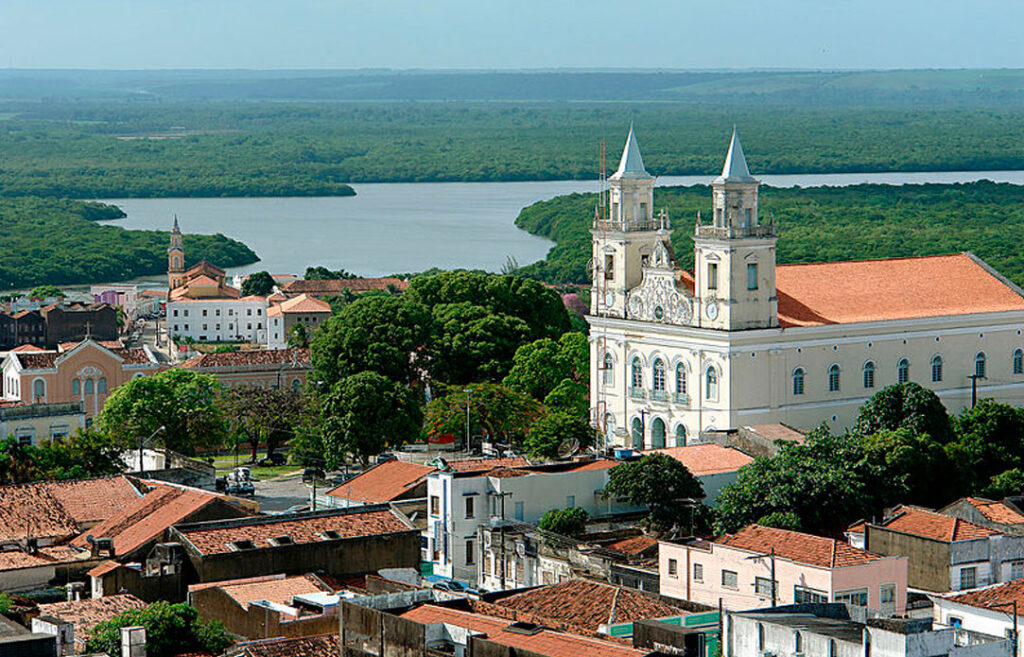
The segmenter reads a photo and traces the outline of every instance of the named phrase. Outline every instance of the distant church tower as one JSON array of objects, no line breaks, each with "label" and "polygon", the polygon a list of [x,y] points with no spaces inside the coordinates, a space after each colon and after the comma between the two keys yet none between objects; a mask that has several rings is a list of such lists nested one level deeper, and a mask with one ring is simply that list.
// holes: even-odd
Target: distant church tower
[{"label": "distant church tower", "polygon": [[758,215],[758,181],[750,175],[735,128],[721,175],[712,182],[714,217],[712,225],[697,225],[695,231],[695,295],[700,306],[697,323],[701,327],[726,330],[778,327],[777,300],[775,282],[776,238],[774,225],[760,225]]},{"label": "distant church tower", "polygon": [[643,270],[657,242],[669,244],[670,228],[667,218],[653,216],[653,193],[655,178],[646,171],[632,125],[631,125],[618,168],[609,179],[608,215],[606,219],[596,217],[591,232],[593,236],[593,284],[591,310],[592,314],[603,314],[614,317],[625,317],[627,293],[642,282]]},{"label": "distant church tower", "polygon": [[170,244],[168,250],[168,286],[170,290],[176,289],[185,284],[184,274],[185,272],[184,261],[184,251],[181,234],[176,215],[175,214],[172,230],[170,236]]}]

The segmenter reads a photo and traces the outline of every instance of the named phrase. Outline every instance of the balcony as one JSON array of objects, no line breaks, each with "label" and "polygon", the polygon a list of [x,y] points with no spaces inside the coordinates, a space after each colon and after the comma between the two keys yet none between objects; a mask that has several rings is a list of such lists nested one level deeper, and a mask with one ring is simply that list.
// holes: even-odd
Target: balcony
[{"label": "balcony", "polygon": [[684,405],[689,405],[689,396],[685,393],[675,393],[672,398],[673,402],[677,404]]},{"label": "balcony", "polygon": [[748,226],[720,227],[709,225],[701,225],[696,227],[695,236],[699,238],[726,239],[724,238],[750,238],[771,237],[775,236],[775,229],[774,225],[761,226]]},{"label": "balcony", "polygon": [[622,231],[648,231],[671,230],[671,221],[666,217],[656,217],[650,220],[640,221],[629,221],[625,222],[616,220],[604,220],[594,219],[593,226],[593,230]]},{"label": "balcony", "polygon": [[636,387],[631,387],[629,390],[629,395],[631,399],[636,400],[644,400],[646,397],[644,389]]},{"label": "balcony", "polygon": [[668,401],[668,393],[663,389],[652,389],[650,392],[650,399],[653,401]]}]

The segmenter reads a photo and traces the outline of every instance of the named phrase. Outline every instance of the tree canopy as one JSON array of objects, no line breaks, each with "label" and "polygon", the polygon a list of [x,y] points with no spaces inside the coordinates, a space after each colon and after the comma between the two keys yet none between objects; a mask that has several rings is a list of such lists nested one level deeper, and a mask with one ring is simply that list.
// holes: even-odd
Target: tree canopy
[{"label": "tree canopy", "polygon": [[884,430],[893,431],[905,429],[915,434],[926,434],[943,445],[953,439],[953,426],[945,407],[933,392],[914,382],[889,385],[873,395],[859,410],[856,431],[861,435],[867,435]]},{"label": "tree canopy", "polygon": [[523,445],[523,449],[532,456],[544,458],[553,458],[561,455],[560,448],[564,445],[574,444],[581,448],[587,448],[593,441],[594,433],[585,416],[556,410],[543,413],[540,417],[528,430]]},{"label": "tree canopy", "polygon": [[682,526],[689,519],[690,507],[681,501],[687,498],[695,499],[704,498],[703,486],[686,468],[682,463],[663,453],[653,453],[636,460],[620,464],[610,469],[608,483],[602,492],[605,497],[623,498],[633,505],[648,507],[646,523],[653,528],[662,531],[667,531],[678,525]]},{"label": "tree canopy", "polygon": [[578,537],[586,532],[586,524],[589,519],[588,511],[580,507],[573,507],[564,509],[551,509],[543,515],[538,523],[538,529],[569,537]]},{"label": "tree canopy", "polygon": [[242,296],[266,296],[270,294],[274,288],[275,282],[271,275],[266,271],[258,271],[250,274],[243,280],[241,290]]},{"label": "tree canopy", "polygon": [[143,608],[128,610],[109,620],[98,623],[93,629],[87,643],[87,650],[92,653],[115,655],[121,654],[121,627],[142,626],[146,628],[146,643],[147,657],[171,657],[185,653],[220,654],[234,643],[220,621],[203,622],[196,609],[184,603],[174,604],[164,601],[158,601]]},{"label": "tree canopy", "polygon": [[434,399],[426,405],[424,425],[429,436],[453,435],[457,437],[464,435],[467,417],[467,401],[469,408],[469,419],[472,427],[493,438],[508,442],[519,442],[542,413],[542,406],[531,397],[500,385],[491,383],[475,383],[465,386],[456,386],[448,389],[444,395]]}]

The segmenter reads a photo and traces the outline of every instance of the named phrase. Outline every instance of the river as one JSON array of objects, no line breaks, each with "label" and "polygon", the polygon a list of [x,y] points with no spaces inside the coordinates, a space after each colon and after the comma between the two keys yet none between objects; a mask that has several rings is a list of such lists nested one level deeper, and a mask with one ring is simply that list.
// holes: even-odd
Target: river
[{"label": "river", "polygon": [[[366,276],[419,271],[433,267],[500,270],[509,255],[522,265],[544,258],[552,242],[517,229],[513,222],[521,207],[570,192],[597,192],[598,181],[550,181],[544,182],[448,183],[354,183],[357,197],[105,199],[121,207],[129,216],[110,223],[131,229],[169,229],[175,213],[184,232],[225,234],[250,246],[262,258],[259,263],[230,270],[233,274],[266,269],[273,273],[302,274],[307,265],[322,265],[334,269],[342,268]],[[864,183],[902,184],[967,182],[984,179],[1024,185],[1024,171],[988,171],[976,172],[768,175],[760,178],[765,184],[780,187],[841,186]],[[679,176],[659,178],[658,186],[708,184],[710,176]]]}]

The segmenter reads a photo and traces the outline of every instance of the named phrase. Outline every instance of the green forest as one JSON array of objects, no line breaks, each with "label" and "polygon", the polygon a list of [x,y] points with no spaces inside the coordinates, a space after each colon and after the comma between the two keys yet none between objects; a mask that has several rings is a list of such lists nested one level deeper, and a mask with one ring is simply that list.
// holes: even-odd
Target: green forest
[{"label": "green forest", "polygon": [[[70,284],[87,282],[118,281],[166,272],[169,234],[163,231],[128,230],[112,225],[95,223],[101,219],[115,219],[125,216],[118,207],[105,204],[58,199],[23,198],[0,198],[0,286],[0,290],[46,284]],[[238,266],[258,261],[257,255],[244,244],[221,235],[202,235],[186,234],[184,240],[189,266],[203,257],[224,267]]]},{"label": "green forest", "polygon": [[[846,187],[790,188],[760,187],[760,222],[766,223],[774,219],[779,235],[777,256],[780,263],[794,263],[930,255],[970,250],[1015,282],[1024,286],[1024,260],[1020,255],[1020,245],[1024,240],[1024,187],[983,181],[969,184],[864,185]],[[533,204],[522,210],[515,224],[530,232],[556,241],[545,260],[523,267],[518,273],[554,283],[587,283],[586,265],[591,255],[591,237],[589,232],[597,196],[593,194],[573,194]],[[675,228],[672,241],[678,264],[690,270],[693,264],[692,230],[699,211],[707,222],[710,217],[710,188],[706,186],[655,188],[654,208],[666,208]]]},{"label": "green forest", "polygon": [[720,165],[733,124],[738,125],[752,171],[762,174],[898,171],[1024,169],[1024,110],[1022,106],[913,108],[879,106],[867,107],[775,106],[665,102],[418,102],[398,103],[228,102],[0,101],[0,194],[80,198],[347,195],[355,193],[349,182],[508,181],[597,178],[601,139],[608,144],[607,168],[613,170],[630,122],[634,121],[648,170],[658,175],[713,174]]}]

